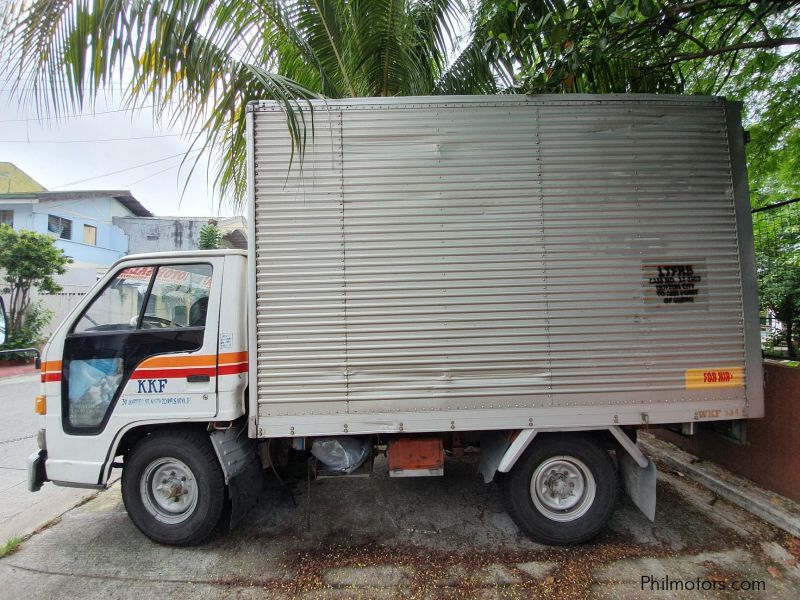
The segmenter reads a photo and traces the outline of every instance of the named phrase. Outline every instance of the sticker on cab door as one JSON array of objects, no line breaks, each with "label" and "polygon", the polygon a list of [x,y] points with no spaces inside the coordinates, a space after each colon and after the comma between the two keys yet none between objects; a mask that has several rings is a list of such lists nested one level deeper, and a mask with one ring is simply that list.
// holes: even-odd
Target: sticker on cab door
[{"label": "sticker on cab door", "polygon": [[725,368],[689,369],[685,371],[685,389],[727,388],[744,387],[744,369],[740,367]]}]

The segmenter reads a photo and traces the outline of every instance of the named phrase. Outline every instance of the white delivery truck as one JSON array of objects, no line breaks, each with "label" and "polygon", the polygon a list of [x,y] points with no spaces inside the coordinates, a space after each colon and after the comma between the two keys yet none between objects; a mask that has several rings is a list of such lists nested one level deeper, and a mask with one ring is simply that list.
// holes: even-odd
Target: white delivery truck
[{"label": "white delivery truck", "polygon": [[40,450],[30,458],[30,489],[44,483],[103,488],[113,468],[121,468],[123,500],[136,527],[159,543],[196,544],[212,531],[228,506],[234,523],[258,495],[264,470],[294,457],[315,462],[317,470],[344,475],[367,470],[377,447],[386,447],[392,476],[441,476],[445,454],[480,448],[480,470],[486,481],[500,480],[512,516],[522,529],[543,542],[569,544],[591,539],[611,515],[621,486],[652,519],[655,499],[655,468],[635,445],[635,429],[661,424],[761,417],[763,406],[755,267],[739,105],[721,98],[661,96],[508,96],[490,97],[380,98],[319,101],[303,109],[309,135],[303,149],[294,146],[280,105],[268,102],[251,103],[247,110],[249,250],[127,256],[114,265],[55,332],[43,353],[42,388],[35,410],[41,415]]}]

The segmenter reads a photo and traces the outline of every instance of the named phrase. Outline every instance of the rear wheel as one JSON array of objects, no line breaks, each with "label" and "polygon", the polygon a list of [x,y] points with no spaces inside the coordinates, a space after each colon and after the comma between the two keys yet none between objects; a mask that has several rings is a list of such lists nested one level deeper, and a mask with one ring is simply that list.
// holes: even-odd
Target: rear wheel
[{"label": "rear wheel", "polygon": [[142,439],[125,459],[122,478],[123,501],[130,517],[140,531],[156,542],[180,546],[197,544],[204,540],[216,527],[225,506],[225,487],[223,475],[207,433],[188,431],[157,432]]},{"label": "rear wheel", "polygon": [[605,525],[614,510],[617,498],[618,482],[615,466],[606,450],[589,437],[570,434],[546,434],[536,438],[511,471],[501,481],[510,515],[519,527],[534,539],[551,544],[566,545],[582,543],[594,537]]}]

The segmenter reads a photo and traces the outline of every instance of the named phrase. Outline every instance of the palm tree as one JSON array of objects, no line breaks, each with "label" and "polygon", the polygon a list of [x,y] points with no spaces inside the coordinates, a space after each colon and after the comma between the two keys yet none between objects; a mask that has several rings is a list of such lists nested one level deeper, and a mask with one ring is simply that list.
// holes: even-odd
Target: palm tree
[{"label": "palm tree", "polygon": [[217,2],[206,0],[37,0],[10,10],[0,34],[0,48],[10,76],[24,77],[25,87],[17,86],[22,98],[36,101],[38,108],[57,115],[91,106],[98,93],[107,86],[123,83],[128,104],[132,109],[152,105],[157,119],[181,125],[202,151],[218,148],[216,185],[223,194],[238,200],[244,197],[245,175],[244,107],[250,100],[267,99],[282,103],[295,144],[303,145],[307,113],[303,101],[316,97],[328,98],[459,93],[494,93],[496,73],[475,42],[454,53],[458,32],[469,25],[470,12],[461,0],[256,0]]}]

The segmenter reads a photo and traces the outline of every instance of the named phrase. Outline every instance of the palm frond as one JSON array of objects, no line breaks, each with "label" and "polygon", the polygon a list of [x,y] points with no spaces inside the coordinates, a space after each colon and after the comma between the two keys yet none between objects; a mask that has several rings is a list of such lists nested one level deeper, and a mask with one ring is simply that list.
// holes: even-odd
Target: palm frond
[{"label": "palm frond", "polygon": [[[475,39],[466,46],[449,66],[436,83],[434,89],[434,94],[451,94],[460,95],[483,94],[496,94],[501,86],[505,88],[511,87],[511,78],[504,74],[502,70],[493,70],[492,64],[487,61],[483,47]],[[499,80],[502,86],[497,85]]]},{"label": "palm frond", "polygon": [[133,110],[152,105],[156,122],[180,127],[191,139],[193,152],[185,161],[191,173],[208,153],[215,157],[216,184],[223,196],[242,201],[245,187],[245,160],[244,115],[248,101],[273,99],[283,108],[294,146],[301,157],[307,135],[313,135],[313,113],[307,110],[311,97],[493,92],[498,70],[483,57],[477,44],[469,45],[455,61],[450,60],[456,30],[466,22],[467,11],[463,0],[263,0],[216,2],[209,0],[37,0],[12,8],[0,27],[0,55],[8,77],[19,76],[16,92],[23,101],[34,102],[40,113],[57,115],[91,108],[104,89],[123,84],[126,105]]},{"label": "palm frond", "polygon": [[356,91],[345,52],[346,14],[343,3],[330,0],[298,0],[293,17],[297,28],[308,41],[309,46],[315,48],[315,54],[326,73],[335,73],[340,83],[341,94],[353,97],[358,95]]},{"label": "palm frond", "polygon": [[[194,155],[193,170],[204,155],[213,152],[219,156],[216,181],[224,197],[244,198],[244,109],[249,100],[274,99],[283,107],[295,146],[302,149],[305,129],[298,101],[318,96],[316,92],[280,72],[280,58],[274,49],[304,51],[297,41],[279,29],[280,22],[265,20],[257,8],[247,3],[218,4],[207,0],[146,2],[74,0],[69,2],[36,2],[7,22],[2,48],[3,56],[16,72],[26,74],[17,85],[19,96],[35,103],[41,112],[58,114],[90,107],[101,90],[110,85],[125,83],[127,104],[132,109],[152,103],[157,121],[165,120],[194,135],[192,147],[203,151]],[[312,62],[304,61],[306,72],[314,70]]]}]

